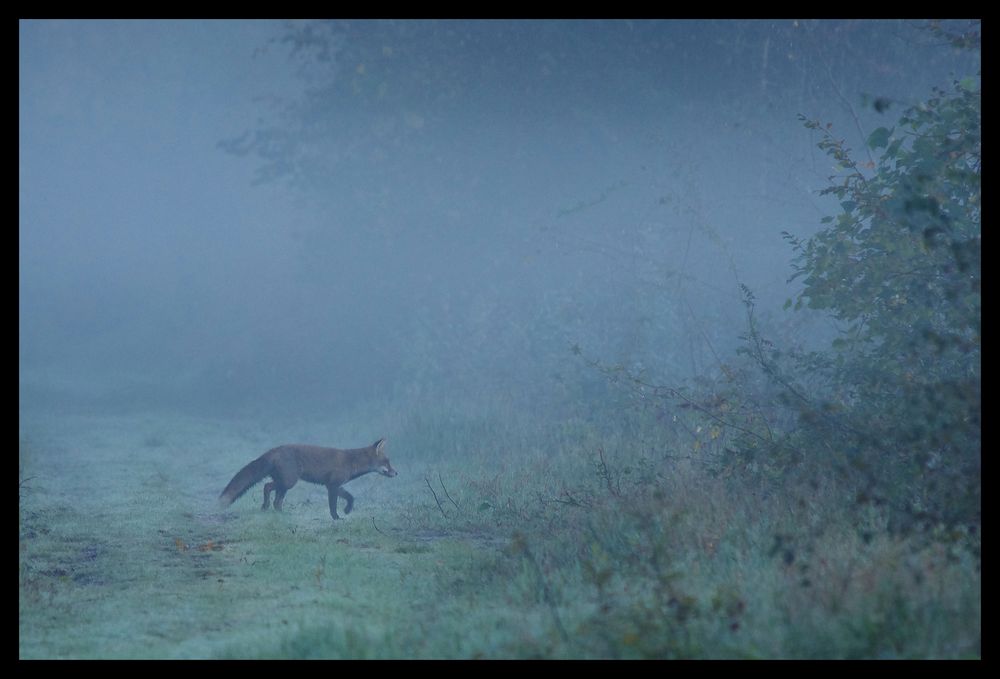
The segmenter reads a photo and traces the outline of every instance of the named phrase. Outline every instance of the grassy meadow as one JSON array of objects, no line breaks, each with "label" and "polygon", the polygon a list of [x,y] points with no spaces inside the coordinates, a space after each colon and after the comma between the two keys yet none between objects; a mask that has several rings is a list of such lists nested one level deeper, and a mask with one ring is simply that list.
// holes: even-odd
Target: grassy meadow
[{"label": "grassy meadow", "polygon": [[[877,513],[866,516],[870,530],[862,531],[832,484],[786,490],[718,472],[707,462],[723,441],[695,448],[642,412],[621,413],[612,426],[570,415],[556,422],[503,405],[462,404],[376,408],[321,420],[204,419],[154,412],[115,416],[22,414],[19,447],[19,656],[31,658],[967,658],[981,654],[981,575],[972,552],[950,543],[890,536]],[[260,510],[263,483],[223,511],[216,498],[238,469],[268,448],[288,441],[347,447],[366,445],[384,435],[397,478],[369,474],[346,485],[357,496],[354,512],[336,524],[329,518],[325,487],[301,482],[288,492],[283,513]]]}]

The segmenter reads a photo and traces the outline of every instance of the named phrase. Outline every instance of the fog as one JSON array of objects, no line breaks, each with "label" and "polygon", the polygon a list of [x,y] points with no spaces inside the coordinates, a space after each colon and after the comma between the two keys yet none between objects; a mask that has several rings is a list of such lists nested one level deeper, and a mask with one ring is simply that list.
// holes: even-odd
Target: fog
[{"label": "fog", "polygon": [[968,658],[981,656],[981,128],[980,23],[960,21],[26,21],[19,22],[19,658]]},{"label": "fog", "polygon": [[[863,95],[910,102],[967,66],[961,53],[950,59],[907,22],[670,21],[658,22],[351,22],[328,29],[338,52],[323,61],[282,41],[284,23],[257,21],[24,21],[19,28],[19,358],[22,403],[99,402],[112,407],[140,402],[197,409],[279,402],[291,410],[430,387],[546,393],[554,374],[579,369],[570,346],[606,363],[641,362],[665,381],[710,369],[734,346],[744,320],[738,285],[744,283],[769,307],[787,299],[790,251],[779,232],[809,236],[829,208],[817,194],[832,168],[796,115],[828,121],[857,147],[880,120]],[[285,156],[280,135],[272,141],[273,164],[295,169],[262,182],[270,165],[256,154],[227,153],[220,142],[251,138],[263,128],[299,138]],[[282,115],[310,89],[322,92],[309,101],[311,122]]]}]

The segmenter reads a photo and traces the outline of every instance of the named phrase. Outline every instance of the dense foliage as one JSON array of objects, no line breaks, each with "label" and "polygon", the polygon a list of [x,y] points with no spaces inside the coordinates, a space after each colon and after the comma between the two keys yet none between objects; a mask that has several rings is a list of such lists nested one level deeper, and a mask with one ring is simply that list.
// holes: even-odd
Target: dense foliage
[{"label": "dense foliage", "polygon": [[830,351],[783,356],[761,337],[751,319],[748,351],[801,414],[797,443],[824,460],[836,462],[859,483],[858,499],[889,507],[895,517],[891,525],[904,530],[917,526],[962,526],[976,531],[980,520],[981,396],[981,93],[977,77],[956,81],[950,91],[935,89],[931,99],[907,109],[892,128],[880,127],[869,135],[867,144],[879,157],[860,164],[829,126],[803,118],[806,126],[822,135],[818,145],[833,159],[839,172],[822,193],[838,198],[842,213],[822,219],[828,226],[805,242],[786,234],[797,252],[792,279],[802,278],[803,287],[796,304],[829,313],[843,326]]}]

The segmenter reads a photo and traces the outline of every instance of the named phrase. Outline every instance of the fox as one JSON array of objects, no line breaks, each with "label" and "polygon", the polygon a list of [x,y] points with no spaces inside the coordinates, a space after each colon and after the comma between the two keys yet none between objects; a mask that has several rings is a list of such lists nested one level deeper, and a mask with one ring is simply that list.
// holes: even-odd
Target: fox
[{"label": "fox", "polygon": [[274,509],[280,512],[286,492],[300,480],[327,486],[330,514],[335,521],[341,518],[337,512],[338,497],[346,499],[345,515],[353,510],[354,498],[342,485],[365,474],[376,471],[387,477],[395,477],[397,473],[384,452],[386,439],[381,438],[368,447],[352,449],[341,449],[299,444],[283,445],[269,450],[242,468],[232,479],[220,495],[220,505],[227,507],[262,480],[270,475],[272,480],[265,484],[262,510],[266,510],[271,506],[270,493],[275,490]]}]

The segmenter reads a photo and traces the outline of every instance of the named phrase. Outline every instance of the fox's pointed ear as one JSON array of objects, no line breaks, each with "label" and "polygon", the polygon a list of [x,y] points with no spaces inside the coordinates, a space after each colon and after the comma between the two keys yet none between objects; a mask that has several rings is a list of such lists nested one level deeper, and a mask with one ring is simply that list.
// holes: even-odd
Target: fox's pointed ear
[{"label": "fox's pointed ear", "polygon": [[381,453],[385,445],[386,440],[385,438],[381,438],[372,445],[377,453]]}]

